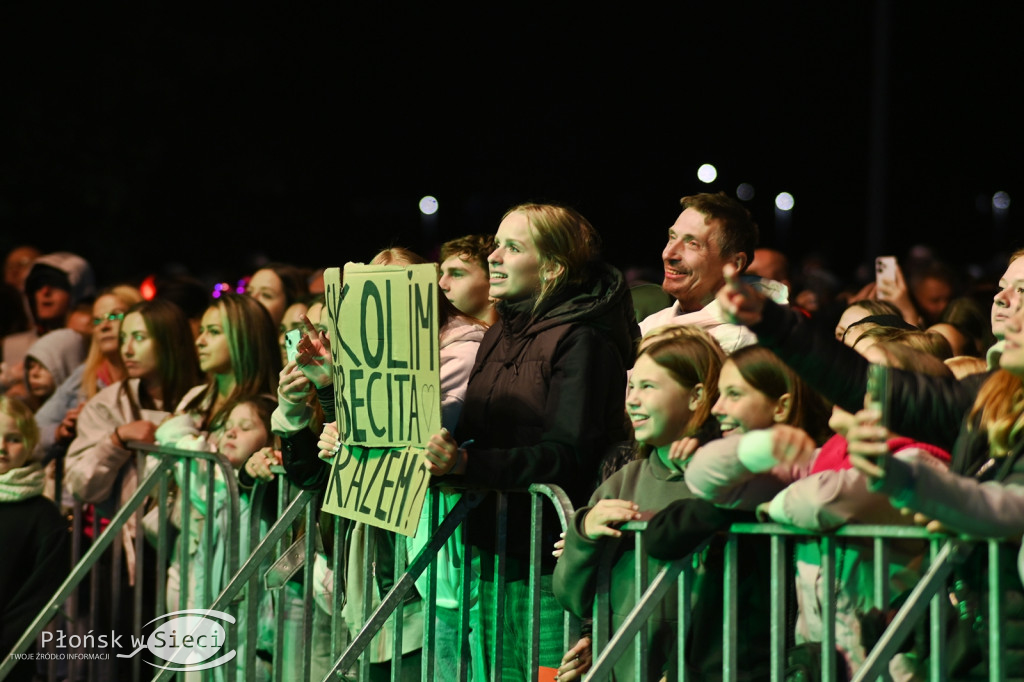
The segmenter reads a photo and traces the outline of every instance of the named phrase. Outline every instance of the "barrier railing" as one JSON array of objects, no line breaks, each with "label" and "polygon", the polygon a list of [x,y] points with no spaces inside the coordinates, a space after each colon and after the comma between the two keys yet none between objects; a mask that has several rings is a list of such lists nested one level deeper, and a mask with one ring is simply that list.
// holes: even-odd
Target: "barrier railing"
[{"label": "barrier railing", "polygon": [[[156,611],[161,614],[166,593],[168,558],[168,506],[170,483],[175,480],[174,462],[203,461],[220,471],[223,483],[227,488],[226,502],[229,506],[226,532],[228,536],[226,566],[232,574],[238,563],[238,497],[237,482],[229,462],[219,454],[155,448],[141,443],[130,443],[136,454],[135,466],[140,473],[140,480],[136,489],[112,517],[102,531],[99,515],[94,515],[91,544],[79,558],[75,553],[81,551],[82,514],[80,505],[76,505],[72,547],[73,566],[71,572],[19,639],[0,665],[0,680],[6,677],[17,662],[17,656],[25,653],[64,606],[71,606],[64,614],[68,623],[75,628],[79,642],[93,642],[85,648],[95,648],[96,635],[89,636],[98,626],[97,612],[107,610],[113,620],[119,611],[122,596],[123,546],[119,541],[126,524],[134,520],[134,586],[131,592],[132,606],[131,632],[126,635],[141,640],[145,577],[149,570],[143,528],[144,505],[155,493],[158,526],[155,567]],[[110,668],[117,660],[112,649],[89,657],[89,679],[112,679]],[[90,577],[90,599],[86,630],[76,592],[86,577]],[[93,571],[109,547],[112,551],[109,567],[110,592],[104,595],[101,571]],[[191,476],[183,476],[181,488],[183,519],[190,512]],[[187,547],[190,540],[190,524],[183,522],[181,530],[182,545]],[[140,679],[142,662],[134,656],[131,665],[133,679]],[[184,581],[188,576],[188,555],[183,552],[181,576]],[[212,475],[207,486],[207,501],[212,501],[214,480]],[[228,646],[234,647],[234,631],[229,631]],[[111,603],[100,603],[106,595]],[[208,535],[206,547],[212,549]],[[115,488],[114,499],[120,493]]]},{"label": "barrier railing", "polygon": [[[401,679],[404,610],[420,576],[426,574],[426,593],[422,595],[423,635],[420,679],[436,679],[437,570],[440,550],[491,491],[461,489],[461,498],[442,519],[439,509],[441,493],[433,489],[428,497],[428,538],[406,567],[404,537],[396,541],[393,587],[374,605],[374,566],[363,571],[362,625],[349,641],[349,627],[340,616],[346,593],[345,576],[353,524],[335,517],[319,519],[319,493],[295,490],[279,473],[273,522],[261,524],[272,487],[260,483],[248,494],[249,523],[242,528],[240,492],[228,461],[219,455],[133,444],[142,481],[102,532],[96,518],[92,540],[62,585],[18,641],[10,654],[23,654],[59,612],[79,634],[95,626],[102,578],[111,580],[110,599],[132,599],[131,635],[142,639],[144,605],[143,580],[138,578],[130,595],[120,594],[123,557],[119,551],[123,527],[134,518],[136,575],[155,574],[155,615],[167,613],[167,569],[172,557],[171,542],[176,532],[181,589],[177,607],[188,608],[185,592],[194,568],[190,559],[192,487],[197,485],[210,510],[220,484],[225,487],[217,504],[225,505],[223,589],[206,579],[193,607],[244,615],[245,631],[227,627],[225,650],[237,650],[244,634],[244,660],[199,673],[204,679],[259,680],[258,631],[262,594],[272,594],[275,604],[270,678],[279,680],[369,678],[371,659],[367,647],[390,619],[392,630],[390,679]],[[928,679],[946,679],[945,630],[948,609],[947,578],[973,544],[913,527],[849,526],[821,536],[778,524],[735,524],[725,533],[722,644],[722,680],[736,680],[740,669],[737,657],[737,551],[741,537],[766,536],[770,544],[770,679],[781,680],[792,629],[785,596],[793,577],[791,543],[814,539],[821,547],[822,681],[838,680],[835,658],[836,560],[839,542],[855,538],[872,546],[875,607],[889,608],[890,541],[916,541],[926,548],[927,567],[860,667],[854,680],[888,679],[886,667],[908,635],[927,618],[930,647]],[[620,657],[630,654],[638,680],[647,668],[648,648],[635,642],[653,612],[665,598],[674,598],[679,606],[673,676],[680,680],[694,679],[685,664],[686,634],[693,626],[691,610],[695,554],[649,571],[641,521],[623,527],[635,532],[635,607],[613,632],[608,615],[608,567],[600,572],[593,623],[594,664],[586,680],[607,680]],[[495,618],[502,623],[507,561],[509,495],[531,495],[529,611],[539,621],[541,556],[552,548],[543,546],[542,509],[549,500],[564,531],[572,511],[566,495],[556,486],[534,485],[525,491],[496,492]],[[999,541],[988,541],[989,674],[992,681],[1005,678]],[[468,680],[472,658],[469,645],[471,589],[459,593],[456,680]],[[147,498],[156,518],[155,546],[149,559],[141,523]],[[495,626],[488,678],[500,680],[502,628]],[[566,612],[562,642],[567,650],[579,637],[581,623]],[[460,560],[462,580],[474,580],[472,554],[463,535]],[[540,632],[534,627],[527,651],[534,680],[539,666]],[[171,488],[176,480],[181,511],[180,529],[172,523]],[[214,534],[203,532],[205,564],[200,568],[209,576]],[[88,577],[91,593],[88,615],[83,613],[76,595]],[[141,680],[151,664],[133,656],[131,678]],[[91,665],[88,679],[116,679],[105,665]],[[107,551],[112,553],[109,577],[93,570]],[[0,666],[0,681],[13,669],[15,658],[9,654]],[[175,670],[152,668],[153,680],[169,680]],[[206,467],[220,476],[195,477],[181,473]],[[363,533],[363,557],[371,556],[371,534]],[[81,514],[76,515],[75,542],[81,545]],[[315,570],[320,561],[331,570],[319,577]],[[327,608],[315,603],[326,591]]]},{"label": "barrier railing", "polygon": [[[874,605],[883,611],[889,607],[889,553],[886,540],[927,542],[928,565],[854,675],[852,682],[889,678],[888,665],[912,631],[927,616],[930,642],[927,675],[930,680],[948,679],[945,640],[946,612],[949,607],[946,580],[976,542],[988,545],[988,664],[990,680],[1004,680],[1006,675],[1003,634],[1002,577],[999,569],[1002,544],[999,540],[979,540],[974,543],[910,526],[847,526],[824,535],[779,524],[735,524],[726,532],[722,646],[723,650],[722,681],[727,682],[738,679],[737,642],[737,546],[742,536],[768,536],[770,540],[771,593],[770,604],[771,661],[770,672],[772,682],[783,680],[786,650],[790,636],[785,599],[788,583],[792,579],[785,542],[804,538],[819,541],[821,548],[821,660],[821,681],[828,682],[840,679],[836,666],[836,559],[838,541],[849,538],[872,541]],[[647,559],[643,538],[646,522],[633,522],[622,527],[637,534],[634,550],[637,569],[634,577],[637,596],[635,605],[613,636],[606,641],[607,623],[598,621],[607,614],[607,602],[599,599],[595,611],[594,664],[585,678],[588,682],[609,679],[614,666],[634,642],[654,610],[675,589],[680,610],[674,674],[679,681],[689,679],[684,662],[684,636],[689,629],[694,557],[704,549],[663,566],[649,582],[646,573]],[[645,646],[634,646],[636,679],[641,681],[646,665]],[[597,588],[597,594],[607,593],[607,582]]]}]

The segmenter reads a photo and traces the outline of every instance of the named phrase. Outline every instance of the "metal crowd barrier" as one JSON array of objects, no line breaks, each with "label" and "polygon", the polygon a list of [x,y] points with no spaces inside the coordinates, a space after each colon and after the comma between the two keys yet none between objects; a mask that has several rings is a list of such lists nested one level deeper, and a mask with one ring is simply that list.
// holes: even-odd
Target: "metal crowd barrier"
[{"label": "metal crowd barrier", "polygon": [[[429,495],[431,537],[422,551],[405,567],[404,537],[397,536],[394,587],[374,610],[368,597],[363,604],[363,626],[349,644],[348,629],[341,616],[344,594],[344,570],[333,571],[331,598],[329,665],[315,671],[311,649],[314,633],[314,561],[308,559],[320,552],[319,494],[290,486],[277,466],[277,515],[269,528],[260,529],[260,514],[271,486],[258,482],[249,494],[251,514],[248,529],[239,524],[240,497],[235,472],[223,456],[132,442],[139,476],[139,486],[103,529],[98,514],[94,515],[91,542],[84,552],[82,504],[74,505],[71,572],[0,665],[0,681],[14,665],[14,655],[24,654],[48,626],[65,628],[81,640],[107,626],[125,637],[143,639],[144,588],[146,572],[155,573],[155,604],[149,604],[157,619],[175,607],[167,605],[167,573],[173,550],[170,544],[176,533],[180,549],[189,547],[193,476],[179,476],[180,529],[171,524],[172,494],[176,466],[191,469],[195,461],[219,470],[227,490],[228,522],[222,536],[227,556],[225,586],[213,595],[207,579],[194,607],[226,612],[234,618],[244,612],[247,625],[245,632],[226,626],[226,649],[237,649],[240,640],[245,641],[245,660],[198,673],[201,679],[256,680],[261,663],[256,651],[260,600],[249,598],[265,589],[280,595],[274,608],[275,634],[271,656],[271,680],[343,679],[346,675],[368,680],[370,660],[365,649],[390,616],[396,620],[391,676],[396,681],[401,674],[402,614],[406,597],[418,576],[427,571],[429,589],[424,598],[424,642],[420,679],[433,679],[437,552],[471,511],[486,497],[488,491],[461,489],[461,500],[444,519],[438,518],[438,493]],[[542,552],[541,511],[545,499],[553,503],[562,531],[572,511],[568,498],[555,486],[534,485],[527,491],[497,493],[498,523],[497,596],[502,593],[506,560],[507,519],[504,513],[510,494],[532,495],[530,611],[539,614],[539,578]],[[116,653],[131,653],[131,647],[100,652],[98,657],[71,658],[63,668],[50,664],[49,679],[92,680],[125,679],[116,669]],[[128,594],[122,594],[124,563],[121,529],[133,518],[135,523],[135,584]],[[470,659],[468,642],[470,591],[464,588],[459,613],[462,636],[457,678],[468,680]],[[130,680],[184,678],[169,665],[161,670],[137,654],[132,658]],[[344,523],[333,523],[329,566],[344,567],[347,542]],[[180,551],[179,611],[187,608],[186,595],[192,569],[189,551]],[[142,518],[151,509],[157,520],[155,562],[148,561]],[[286,585],[301,570],[301,591],[298,606],[302,613],[287,613]],[[131,599],[133,616],[128,624],[115,621],[121,599]],[[206,563],[199,568],[210,577],[213,533],[203,532]],[[579,621],[566,613],[564,645],[579,634]],[[211,513],[216,480],[206,475],[204,503]],[[297,616],[302,625],[286,643],[286,618]],[[101,623],[98,614],[101,600],[109,600],[111,623]],[[471,576],[471,553],[463,543],[463,576]],[[529,656],[537,665],[540,632],[534,631]],[[249,533],[249,555],[239,555],[240,536]],[[79,589],[89,587],[89,609],[82,608]],[[371,594],[373,571],[367,569],[363,595]],[[500,670],[500,643],[492,660],[493,670]],[[369,533],[364,536],[364,554],[369,554]],[[301,538],[294,539],[297,524],[302,526]],[[497,617],[502,618],[500,600]]]},{"label": "metal crowd barrier", "polygon": [[[132,443],[142,475],[138,488],[101,533],[97,518],[90,548],[81,552],[81,513],[75,515],[73,570],[10,653],[24,653],[58,614],[79,638],[96,629],[102,579],[110,580],[111,613],[117,613],[117,600],[132,598],[131,635],[142,637],[143,580],[136,580],[130,595],[120,595],[122,563],[121,528],[135,518],[136,575],[155,571],[155,614],[166,614],[166,584],[172,534],[179,533],[179,548],[190,546],[189,523],[174,531],[170,521],[170,489],[176,465],[197,463],[220,471],[227,489],[226,580],[219,594],[211,594],[209,579],[199,607],[247,617],[245,632],[227,626],[227,649],[235,650],[244,636],[245,660],[200,672],[201,679],[260,680],[257,668],[267,666],[256,654],[260,596],[265,590],[276,596],[271,680],[368,679],[371,662],[367,649],[376,634],[392,618],[391,680],[401,679],[404,607],[417,578],[426,571],[428,589],[422,600],[424,625],[420,679],[435,680],[436,569],[439,551],[468,515],[493,491],[497,510],[494,614],[501,623],[507,561],[509,495],[531,495],[530,614],[539,622],[541,555],[552,548],[543,546],[541,522],[545,499],[553,505],[563,531],[573,511],[567,498],[557,486],[535,485],[524,491],[457,490],[462,498],[442,520],[439,515],[439,492],[428,495],[430,538],[406,567],[404,537],[396,536],[394,586],[375,607],[368,596],[374,592],[374,566],[364,572],[362,626],[352,639],[342,614],[349,523],[335,520],[329,533],[320,520],[318,493],[298,490],[288,484],[278,467],[276,510],[269,528],[260,528],[261,513],[271,486],[258,483],[249,495],[251,512],[248,528],[239,528],[240,498],[234,471],[222,456]],[[836,680],[834,649],[836,545],[841,538],[871,539],[874,551],[875,603],[880,609],[888,605],[888,540],[916,540],[928,544],[928,567],[859,669],[854,680],[888,679],[886,666],[908,634],[926,619],[931,643],[928,678],[945,679],[946,578],[972,545],[914,527],[848,526],[821,536],[778,524],[735,524],[726,532],[722,680],[737,680],[737,545],[743,536],[769,536],[771,576],[771,680],[782,680],[788,633],[786,587],[793,579],[789,543],[801,537],[818,538],[822,551],[822,622],[823,682]],[[647,664],[646,646],[634,643],[654,609],[670,594],[678,603],[677,660],[670,662],[678,680],[690,680],[684,661],[686,633],[692,626],[693,559],[704,547],[685,558],[663,565],[651,577],[643,539],[644,521],[623,526],[634,532],[636,606],[614,633],[608,620],[610,568],[600,571],[592,629],[594,663],[585,680],[608,679],[617,660],[630,654],[639,680]],[[1000,542],[988,541],[989,562],[990,680],[1005,678],[999,562]],[[462,589],[458,613],[460,640],[456,679],[469,680],[470,590]],[[314,559],[318,554],[333,568],[330,613],[317,612],[314,597]],[[60,675],[74,681],[115,679],[112,659],[83,661],[88,666],[70,665]],[[155,566],[148,566],[141,521],[147,499],[154,500],[158,524]],[[169,680],[175,670],[144,666],[140,656],[132,659],[132,679]],[[577,641],[582,624],[566,612],[562,640],[566,650]],[[501,668],[501,628],[496,626],[489,678],[497,682]],[[534,627],[527,657],[536,680],[539,655],[539,628]],[[182,520],[190,514],[192,476],[181,477]],[[178,606],[183,609],[190,571],[188,551],[180,556],[182,590]],[[78,588],[88,580],[91,596],[88,614],[80,608]],[[472,575],[471,554],[463,537],[463,580]],[[327,635],[331,644],[314,660],[314,638]],[[110,551],[109,577],[93,570],[106,551]],[[214,477],[207,476],[204,484],[208,511],[214,498]],[[206,532],[206,576],[211,575],[212,533]],[[14,660],[9,654],[0,666],[0,681],[9,673]],[[248,533],[248,556],[239,554],[241,533]],[[289,602],[287,591],[301,583],[301,596]],[[363,555],[370,556],[370,533],[365,533]]]},{"label": "metal crowd barrier", "polygon": [[[889,550],[886,540],[916,540],[928,543],[928,566],[850,681],[889,680],[887,665],[913,630],[926,620],[930,642],[927,680],[948,680],[945,641],[949,597],[945,588],[951,572],[977,542],[988,546],[988,594],[989,680],[1006,680],[1005,651],[1002,639],[1003,628],[1002,579],[1000,572],[1000,552],[1007,551],[1000,540],[978,540],[971,542],[909,526],[849,525],[823,535],[779,524],[753,523],[732,525],[726,535],[722,678],[723,682],[735,682],[740,671],[737,655],[737,550],[741,536],[770,536],[770,616],[771,650],[770,673],[772,682],[783,681],[786,649],[789,636],[785,597],[788,585],[793,579],[787,542],[800,537],[817,538],[821,545],[822,575],[821,621],[825,625],[821,638],[822,682],[839,680],[835,657],[836,551],[839,538],[871,539],[873,547],[874,605],[884,611],[889,605]],[[593,682],[610,678],[614,665],[632,646],[637,680],[641,680],[647,656],[643,642],[637,647],[635,639],[656,607],[675,589],[680,608],[676,650],[680,654],[674,664],[677,681],[691,680],[683,660],[685,634],[692,625],[690,617],[694,559],[704,548],[660,568],[653,579],[648,580],[648,560],[642,536],[647,522],[632,522],[622,527],[637,534],[634,546],[636,604],[618,630],[608,638],[607,570],[602,572],[604,583],[598,586],[594,622],[594,664],[584,679]]]}]

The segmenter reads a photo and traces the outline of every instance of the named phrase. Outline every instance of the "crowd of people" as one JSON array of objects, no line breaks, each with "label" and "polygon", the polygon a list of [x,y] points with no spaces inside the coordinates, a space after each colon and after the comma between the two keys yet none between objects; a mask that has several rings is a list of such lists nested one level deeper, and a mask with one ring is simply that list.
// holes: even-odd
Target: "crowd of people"
[{"label": "crowd of people", "polygon": [[[602,562],[611,560],[610,617],[615,628],[634,605],[632,534],[620,528],[627,521],[647,520],[646,547],[656,564],[698,553],[692,623],[684,651],[676,652],[678,608],[674,595],[658,608],[646,632],[648,670],[637,671],[629,655],[616,665],[614,679],[674,679],[677,655],[696,679],[718,679],[722,670],[723,531],[736,521],[772,521],[823,533],[847,524],[925,525],[934,532],[1019,543],[1024,529],[1024,257],[1024,249],[1011,254],[999,281],[971,278],[933,257],[907,257],[893,279],[847,282],[818,266],[792,272],[783,252],[758,246],[759,228],[742,203],[722,193],[685,196],[662,250],[663,283],[627,277],[602,257],[599,232],[568,206],[528,203],[507,210],[491,234],[469,235],[441,244],[437,261],[442,426],[429,437],[423,464],[432,477],[429,497],[444,513],[458,502],[458,489],[521,490],[536,482],[560,486],[576,510],[564,532],[546,509],[538,623],[530,610],[530,509],[524,496],[508,498],[506,559],[499,564],[494,502],[485,500],[439,553],[435,621],[435,676],[452,679],[467,649],[472,680],[532,678],[528,654],[532,630],[540,628],[539,664],[562,682],[582,678],[593,661],[589,633],[566,652],[561,634],[566,611],[590,622]],[[145,475],[129,444],[139,442],[222,454],[230,474],[199,458],[176,467],[175,478],[191,492],[187,516],[168,514],[178,529],[166,570],[166,609],[201,608],[226,585],[227,492],[226,474],[239,483],[242,527],[273,523],[273,510],[250,507],[254,486],[288,483],[323,496],[342,440],[336,423],[331,346],[321,271],[271,262],[248,275],[245,293],[213,291],[183,277],[143,293],[137,282],[97,282],[86,258],[21,246],[6,258],[0,384],[0,546],[24,560],[0,568],[0,650],[8,652],[70,570],[68,511],[80,504],[91,528],[103,529]],[[257,650],[237,656],[240,672],[255,656],[259,679],[271,679],[275,665],[297,680],[303,665],[272,641],[300,637],[304,610],[312,609],[311,676],[321,680],[334,663],[332,654],[359,632],[364,603],[377,604],[394,584],[395,553],[404,546],[408,562],[427,541],[426,506],[416,537],[404,543],[394,533],[339,517],[321,518],[313,605],[304,604],[300,573],[278,592],[247,596],[261,601]],[[893,612],[924,573],[927,546],[904,541],[889,557],[889,606],[874,603],[873,544],[850,538],[839,547],[834,610],[839,674],[855,675]],[[949,679],[988,679],[988,554],[975,550],[950,579]],[[739,680],[766,680],[770,677],[768,550],[762,538],[741,541]],[[822,548],[810,535],[794,542],[792,650],[822,640]],[[157,613],[153,528],[128,522],[121,531],[122,591],[144,584],[144,622]],[[1024,589],[1015,551],[1003,552],[1006,670],[1024,680]],[[420,680],[427,587],[421,579],[405,603],[400,680]],[[396,628],[392,618],[370,645],[370,679],[391,679]],[[894,680],[925,679],[929,651],[912,640],[888,666]],[[366,263],[404,266],[431,262],[408,248],[392,247],[366,256]],[[108,624],[130,624],[132,602],[123,597]],[[36,667],[23,660],[9,680],[32,680]],[[344,567],[332,565],[334,537],[344,538]],[[460,627],[459,605],[468,592],[470,631]],[[344,598],[332,595],[334,570],[343,571]],[[136,534],[147,533],[146,558],[136,557]],[[870,372],[886,390],[867,399]],[[294,355],[287,352],[286,333],[301,331]],[[345,622],[332,642],[331,621]],[[491,658],[500,641],[500,668]]]}]

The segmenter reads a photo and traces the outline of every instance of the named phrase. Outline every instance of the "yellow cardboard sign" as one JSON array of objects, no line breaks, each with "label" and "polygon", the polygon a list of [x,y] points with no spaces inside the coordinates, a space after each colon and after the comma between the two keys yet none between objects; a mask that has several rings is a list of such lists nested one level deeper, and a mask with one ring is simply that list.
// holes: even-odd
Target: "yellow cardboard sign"
[{"label": "yellow cardboard sign", "polygon": [[335,459],[323,510],[407,535],[414,535],[430,475],[423,466],[423,447],[431,435],[441,428],[437,274],[436,265],[382,266],[347,263],[343,282],[339,268],[329,268],[324,273],[326,306],[332,349],[337,424],[345,447]]}]

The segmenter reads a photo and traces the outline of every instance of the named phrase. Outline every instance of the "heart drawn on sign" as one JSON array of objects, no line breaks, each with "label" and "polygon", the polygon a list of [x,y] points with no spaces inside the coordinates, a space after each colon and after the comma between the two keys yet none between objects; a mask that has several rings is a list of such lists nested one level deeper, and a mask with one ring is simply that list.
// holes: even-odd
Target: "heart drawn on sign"
[{"label": "heart drawn on sign", "polygon": [[425,434],[433,434],[433,429],[432,425],[433,417],[438,411],[436,407],[437,396],[436,395],[436,386],[432,384],[427,384],[420,387],[420,394],[419,411],[421,426]]}]

